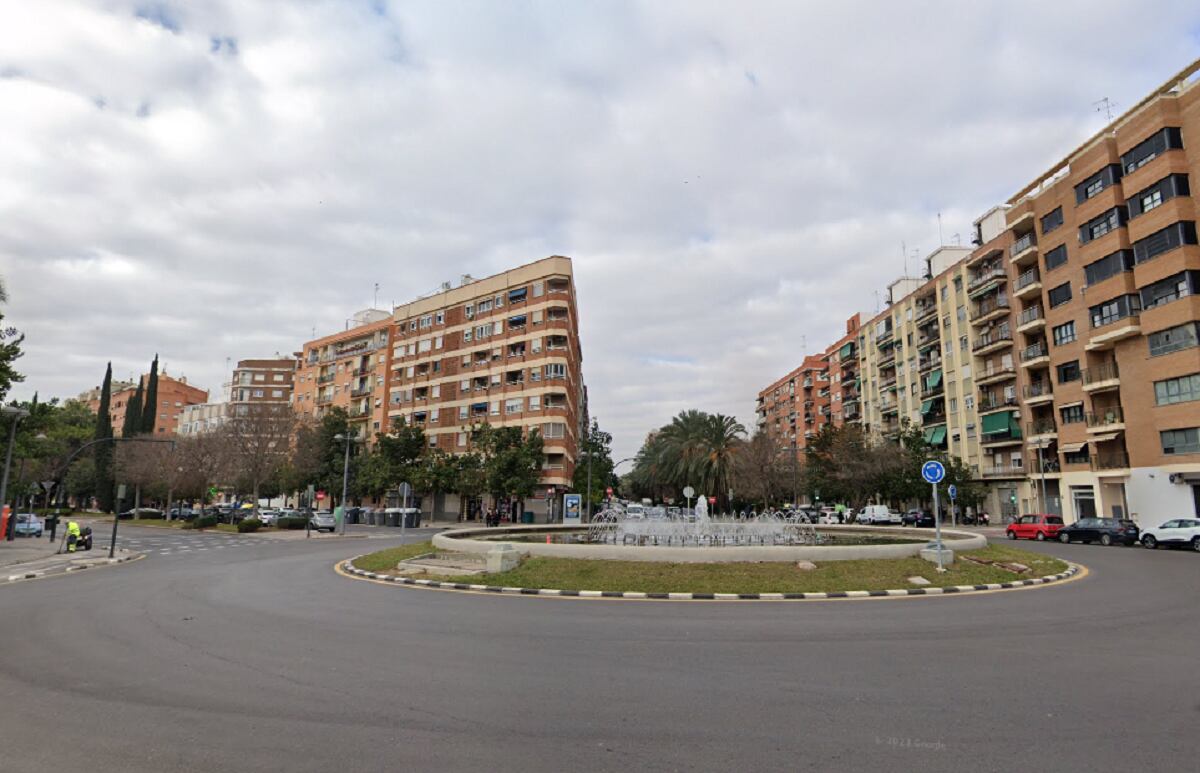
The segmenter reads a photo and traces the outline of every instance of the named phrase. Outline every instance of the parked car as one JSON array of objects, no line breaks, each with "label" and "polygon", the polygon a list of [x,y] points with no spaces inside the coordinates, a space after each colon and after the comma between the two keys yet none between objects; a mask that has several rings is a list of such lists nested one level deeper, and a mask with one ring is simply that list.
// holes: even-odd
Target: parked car
[{"label": "parked car", "polygon": [[281,514],[281,510],[269,509],[263,509],[258,512],[258,519],[265,525],[274,525]]},{"label": "parked car", "polygon": [[1063,543],[1076,542],[1092,543],[1097,541],[1106,546],[1117,542],[1128,546],[1138,542],[1139,528],[1130,520],[1110,518],[1086,518],[1059,529],[1058,540]]},{"label": "parked car", "polygon": [[159,518],[163,517],[163,511],[154,508],[144,507],[128,510],[120,513],[119,517],[123,519],[136,518]]},{"label": "parked car", "polygon": [[1141,535],[1141,542],[1144,547],[1152,549],[1162,546],[1183,546],[1190,547],[1200,553],[1200,519],[1191,519],[1185,518],[1170,520],[1158,526],[1145,529]]},{"label": "parked car", "polygon": [[43,536],[43,522],[35,513],[16,513],[13,531],[14,536],[29,536],[39,538]]},{"label": "parked car", "polygon": [[868,505],[859,512],[856,522],[861,524],[876,525],[901,525],[905,522],[902,514],[884,505]]},{"label": "parked car", "polygon": [[1006,534],[1009,539],[1034,539],[1040,541],[1057,538],[1064,524],[1062,516],[1043,514],[1028,514],[1022,516],[1007,526]]},{"label": "parked car", "polygon": [[319,531],[325,531],[334,532],[336,528],[336,521],[332,512],[327,510],[322,510],[312,514],[310,518],[310,524],[311,528]]},{"label": "parked car", "polygon": [[196,511],[189,507],[175,507],[170,509],[169,513],[169,517],[173,519],[190,520],[197,516],[197,511]]}]

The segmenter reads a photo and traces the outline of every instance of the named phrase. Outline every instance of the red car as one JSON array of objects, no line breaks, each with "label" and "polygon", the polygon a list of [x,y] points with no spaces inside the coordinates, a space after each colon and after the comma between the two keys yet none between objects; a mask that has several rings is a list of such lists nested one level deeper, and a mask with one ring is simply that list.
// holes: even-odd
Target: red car
[{"label": "red car", "polygon": [[1039,541],[1056,538],[1060,529],[1064,526],[1063,517],[1056,515],[1036,514],[1022,516],[1007,527],[1006,532],[1009,539],[1035,539]]}]

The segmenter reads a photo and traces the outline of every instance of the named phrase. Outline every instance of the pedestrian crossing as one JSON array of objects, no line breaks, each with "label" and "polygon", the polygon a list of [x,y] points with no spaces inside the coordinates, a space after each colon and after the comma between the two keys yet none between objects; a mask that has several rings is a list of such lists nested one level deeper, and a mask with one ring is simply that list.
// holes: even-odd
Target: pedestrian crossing
[{"label": "pedestrian crossing", "polygon": [[183,556],[234,549],[253,545],[278,544],[278,541],[239,537],[222,537],[202,535],[178,536],[166,537],[118,537],[118,546],[142,553],[148,556]]}]

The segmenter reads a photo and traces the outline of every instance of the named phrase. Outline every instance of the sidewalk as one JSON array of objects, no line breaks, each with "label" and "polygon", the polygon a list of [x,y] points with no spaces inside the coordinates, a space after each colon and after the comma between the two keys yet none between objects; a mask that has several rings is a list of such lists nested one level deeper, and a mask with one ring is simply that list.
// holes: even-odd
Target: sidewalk
[{"label": "sidewalk", "polygon": [[47,538],[23,538],[9,542],[0,540],[0,584],[83,570],[91,567],[125,562],[140,557],[141,553],[120,549],[111,560],[108,556],[107,547],[95,542],[93,550],[56,554],[60,540],[52,542]]}]

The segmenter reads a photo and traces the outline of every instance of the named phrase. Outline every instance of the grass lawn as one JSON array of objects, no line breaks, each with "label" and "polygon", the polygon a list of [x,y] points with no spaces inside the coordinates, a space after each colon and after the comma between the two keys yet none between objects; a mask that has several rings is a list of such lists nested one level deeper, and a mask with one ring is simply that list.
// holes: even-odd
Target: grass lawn
[{"label": "grass lawn", "polygon": [[[438,578],[446,581],[508,586],[578,590],[715,593],[785,593],[878,590],[917,587],[907,582],[910,576],[923,576],[934,586],[970,585],[996,583],[1056,574],[1067,569],[1067,563],[1048,556],[1005,546],[992,546],[962,554],[997,561],[1022,563],[1031,569],[1021,575],[998,567],[958,560],[940,576],[934,565],[919,558],[818,562],[815,570],[802,571],[790,562],[703,564],[683,564],[567,559],[536,557],[525,560],[520,567],[508,572],[480,577]],[[393,571],[398,560],[432,550],[430,542],[373,553],[355,561],[356,567],[377,572]]]},{"label": "grass lawn", "polygon": [[353,565],[359,569],[374,572],[382,572],[394,570],[399,561],[426,553],[436,552],[431,542],[423,542],[414,544],[404,545],[365,555],[354,560]]}]

